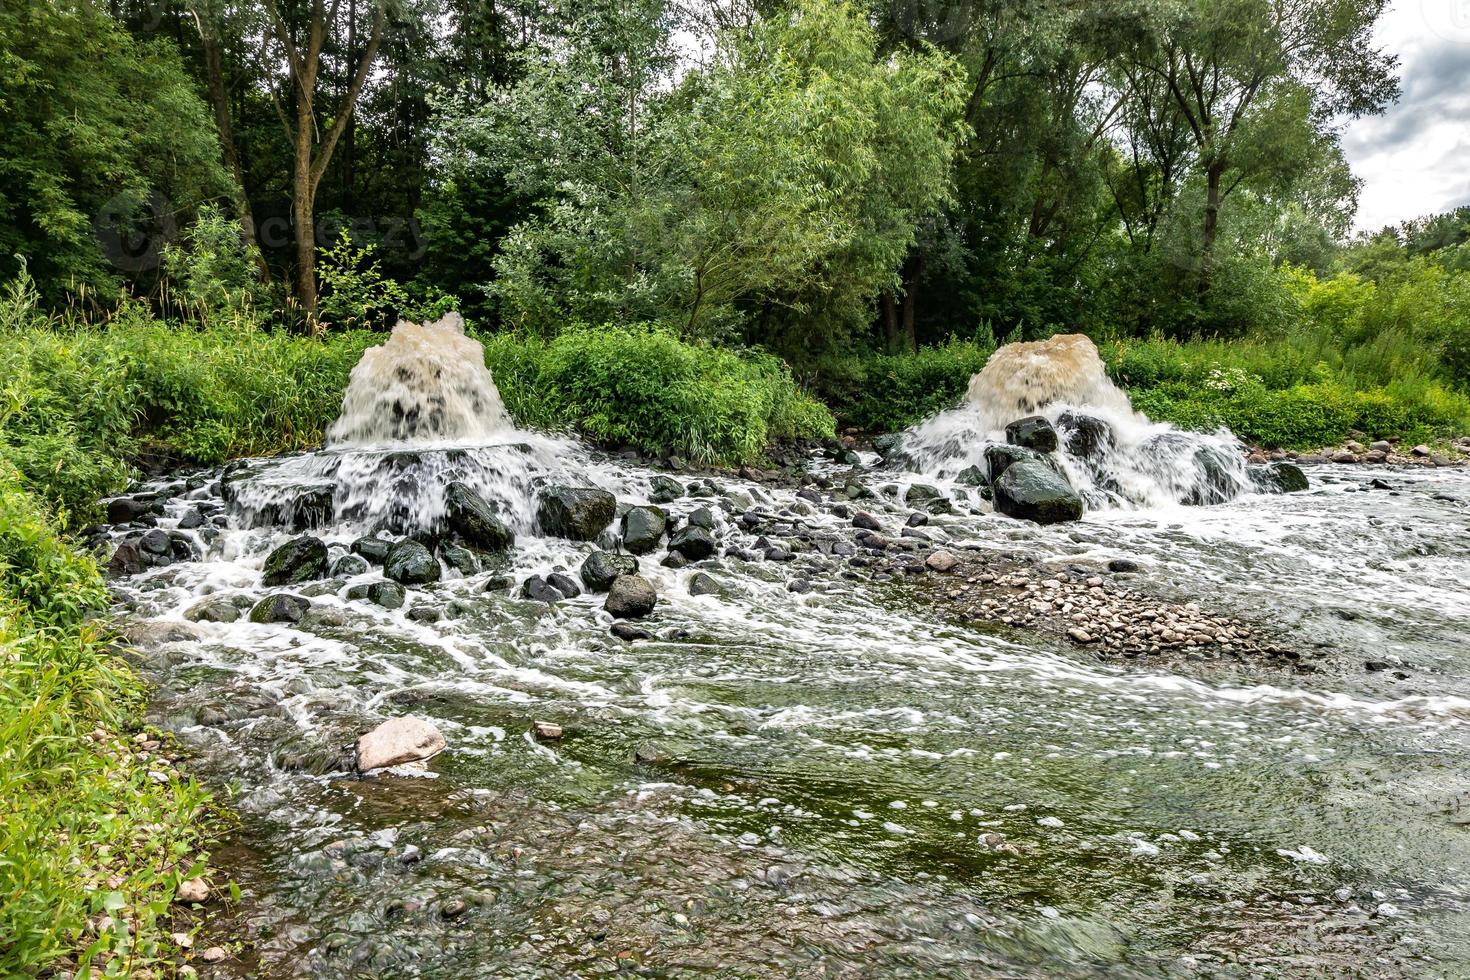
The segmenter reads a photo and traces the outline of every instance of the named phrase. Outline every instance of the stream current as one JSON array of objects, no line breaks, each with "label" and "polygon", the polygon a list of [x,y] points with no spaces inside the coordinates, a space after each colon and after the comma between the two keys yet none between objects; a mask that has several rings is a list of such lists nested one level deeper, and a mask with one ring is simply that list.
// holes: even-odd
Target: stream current
[{"label": "stream current", "polygon": [[[484,588],[489,578],[576,570],[593,545],[534,535],[524,500],[541,480],[607,488],[624,504],[648,501],[654,472],[558,441],[511,431],[502,445],[418,453],[422,466],[481,476],[480,490],[505,503],[518,540],[502,565],[414,589],[397,611],[343,598],[357,576],[290,590],[313,597],[313,614],[297,625],[187,622],[183,612],[205,595],[255,602],[264,556],[293,535],[231,516],[197,538],[203,556],[116,583],[122,609],[154,628],[143,668],[158,685],[152,720],[179,734],[203,779],[232,787],[240,824],[214,865],[241,884],[248,949],[238,968],[278,976],[565,977],[631,970],[657,976],[1450,976],[1470,974],[1470,650],[1470,480],[1460,471],[1313,468],[1307,493],[1243,496],[1218,506],[1090,510],[1079,523],[1042,527],[964,508],[925,528],[939,543],[1051,566],[1101,568],[1118,556],[1141,563],[1130,585],[1269,627],[1299,647],[1322,647],[1340,668],[1314,673],[1100,661],[1086,650],[1018,631],[954,626],[830,552],[853,528],[829,506],[736,479],[679,476],[691,493],[663,506],[674,516],[712,510],[718,557],[680,571],[641,559],[661,598],[644,641],[611,638],[600,595],[547,604]],[[249,464],[255,488],[337,480],[340,520],[315,531],[338,556],[365,530],[392,451],[333,451]],[[433,721],[451,746],[427,768],[360,779],[344,769],[339,749],[383,719],[407,714]],[[225,506],[214,483],[172,497],[158,526],[171,529],[190,509],[248,515],[249,494]],[[764,535],[790,544],[795,562],[719,557]],[[881,493],[871,509],[897,531],[907,508]],[[696,569],[715,576],[724,594],[691,596],[687,583]],[[912,474],[866,472],[869,484],[905,487]],[[535,721],[561,724],[561,740],[537,740]],[[409,617],[417,606],[439,610],[437,622]],[[1370,476],[1386,477],[1394,490],[1366,489]]]}]

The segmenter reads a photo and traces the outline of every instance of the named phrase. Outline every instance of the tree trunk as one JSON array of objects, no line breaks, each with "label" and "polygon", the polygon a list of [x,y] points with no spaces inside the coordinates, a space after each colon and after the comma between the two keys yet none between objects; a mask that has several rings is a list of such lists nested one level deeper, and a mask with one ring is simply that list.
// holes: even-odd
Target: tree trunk
[{"label": "tree trunk", "polygon": [[1204,219],[1201,268],[1198,290],[1201,299],[1205,298],[1211,290],[1214,267],[1214,253],[1218,229],[1221,185],[1224,166],[1219,163],[1211,163],[1207,170],[1207,192]]},{"label": "tree trunk", "polygon": [[[341,178],[344,210],[351,214],[354,204],[355,164],[355,111],[349,120],[343,134]],[[346,62],[349,67],[355,65],[357,56],[356,33],[356,0],[349,0],[348,9],[347,43]]]},{"label": "tree trunk", "polygon": [[304,111],[298,111],[297,140],[292,185],[292,212],[295,229],[297,276],[297,298],[306,316],[309,331],[315,335],[319,330],[317,315],[317,285],[315,271],[314,189],[311,178],[312,164],[311,144],[312,122],[309,106],[303,99]]},{"label": "tree trunk", "polygon": [[268,285],[271,281],[271,272],[258,245],[252,207],[245,186],[242,167],[233,133],[232,116],[228,89],[225,82],[220,43],[213,24],[206,24],[203,18],[196,13],[195,22],[200,36],[206,74],[206,92],[214,114],[223,160],[234,181],[234,207],[244,243],[254,256],[260,280]]},{"label": "tree trunk", "polygon": [[919,285],[924,269],[924,256],[922,252],[916,255],[912,274],[905,283],[902,314],[902,327],[908,349],[913,352],[918,352],[918,345],[916,327],[916,301]]},{"label": "tree trunk", "polygon": [[900,344],[899,321],[897,304],[892,290],[884,290],[880,295],[880,304],[884,325],[886,348],[890,353],[898,352]]}]

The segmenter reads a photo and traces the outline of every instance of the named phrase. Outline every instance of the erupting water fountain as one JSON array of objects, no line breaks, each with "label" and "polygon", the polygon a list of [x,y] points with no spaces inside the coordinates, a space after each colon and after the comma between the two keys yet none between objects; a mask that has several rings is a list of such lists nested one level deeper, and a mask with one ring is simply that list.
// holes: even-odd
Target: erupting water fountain
[{"label": "erupting water fountain", "polygon": [[1280,468],[1247,469],[1240,443],[1225,429],[1212,434],[1183,431],[1151,420],[1134,410],[1126,394],[1111,381],[1095,345],[1084,335],[1057,335],[1043,341],[1014,343],[999,348],[970,383],[964,404],[925,421],[908,432],[889,455],[892,462],[904,468],[942,478],[992,484],[1015,462],[1026,461],[1053,469],[1088,507],[1157,507],[1176,503],[1217,504],[1251,491],[1279,492],[1287,487]]}]

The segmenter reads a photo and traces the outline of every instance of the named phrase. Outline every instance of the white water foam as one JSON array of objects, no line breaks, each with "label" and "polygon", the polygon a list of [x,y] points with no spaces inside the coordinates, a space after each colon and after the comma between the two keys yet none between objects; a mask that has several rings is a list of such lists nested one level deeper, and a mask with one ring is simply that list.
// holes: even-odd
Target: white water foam
[{"label": "white water foam", "polygon": [[1126,394],[1110,380],[1095,345],[1084,335],[1058,335],[1043,341],[1009,344],[998,349],[971,381],[964,404],[916,425],[903,438],[898,456],[906,468],[940,479],[953,479],[974,466],[989,478],[986,448],[1006,443],[1005,426],[1024,417],[1040,415],[1057,429],[1059,448],[1055,458],[1088,507],[1158,507],[1181,502],[1207,504],[1223,502],[1253,489],[1238,439],[1224,429],[1209,434],[1183,431],[1151,420],[1134,410]]}]

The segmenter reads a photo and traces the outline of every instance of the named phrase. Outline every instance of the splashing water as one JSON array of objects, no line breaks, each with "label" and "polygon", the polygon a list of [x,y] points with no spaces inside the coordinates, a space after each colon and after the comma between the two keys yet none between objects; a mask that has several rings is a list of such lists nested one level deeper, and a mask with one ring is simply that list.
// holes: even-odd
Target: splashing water
[{"label": "splashing water", "polygon": [[340,417],[328,430],[328,447],[406,448],[438,444],[463,445],[493,441],[514,429],[484,359],[483,347],[465,334],[464,321],[458,313],[449,313],[436,322],[420,324],[400,320],[385,344],[367,349],[351,374]]},{"label": "splashing water", "polygon": [[1126,394],[1111,381],[1096,347],[1088,337],[1069,333],[1042,341],[1007,344],[994,352],[981,372],[972,377],[965,402],[914,427],[906,434],[896,455],[904,467],[941,479],[953,479],[973,466],[989,476],[986,448],[1006,442],[1005,426],[1018,419],[1039,414],[1057,429],[1059,449],[1054,458],[1089,508],[1162,506],[1179,503],[1214,505],[1254,489],[1238,440],[1224,428],[1214,433],[1185,432],[1151,420],[1133,408]]},{"label": "splashing water", "polygon": [[233,511],[246,527],[283,525],[301,530],[337,523],[366,532],[385,531],[400,534],[437,531],[443,518],[446,487],[463,482],[494,507],[513,530],[531,531],[534,488],[538,482],[564,475],[568,442],[515,428],[505,410],[480,343],[466,336],[462,316],[451,312],[438,321],[422,324],[400,321],[385,344],[367,349],[352,372],[339,418],[328,430],[326,451],[243,472],[225,490]]}]

